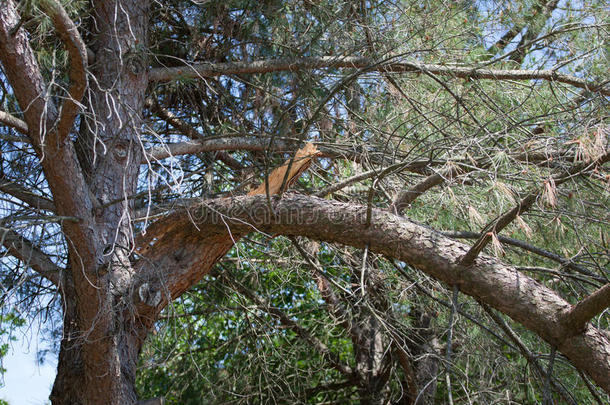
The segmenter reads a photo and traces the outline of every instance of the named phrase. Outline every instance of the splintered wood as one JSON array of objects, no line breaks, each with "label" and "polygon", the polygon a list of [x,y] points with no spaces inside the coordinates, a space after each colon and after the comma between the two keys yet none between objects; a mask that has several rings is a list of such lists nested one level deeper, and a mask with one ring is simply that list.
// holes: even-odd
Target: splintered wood
[{"label": "splintered wood", "polygon": [[[286,180],[285,189],[292,185],[300,176],[303,172],[309,168],[314,158],[320,155],[320,153],[315,145],[311,143],[307,143],[304,147],[298,150],[294,158],[288,160],[281,166],[273,170],[268,176],[269,190],[270,195],[278,194],[283,184],[286,173],[290,167],[287,179]],[[255,195],[266,194],[266,186],[264,182],[256,188],[250,191],[248,195]],[[292,165],[289,164],[292,159]]]},{"label": "splintered wood", "polygon": [[[201,279],[231,248],[231,247],[248,232],[234,232],[224,227],[213,229],[201,229],[192,223],[192,217],[183,215],[180,211],[154,222],[148,229],[146,235],[141,235],[138,241],[138,253],[147,259],[140,262],[143,267],[154,262],[156,269],[163,269],[166,275],[162,280],[150,281],[142,291],[137,292],[141,294],[149,289],[159,288],[160,282],[173,300]],[[290,159],[270,173],[268,177],[270,194],[275,194],[279,192],[287,172],[286,188],[294,183],[320,153],[313,144],[308,143],[296,153],[294,159]],[[168,302],[168,295],[164,294],[160,303],[152,306],[142,304],[138,309],[144,318],[154,320],[160,311]],[[266,188],[264,183],[247,194],[249,195],[266,194]],[[145,303],[143,296],[139,298]]]}]

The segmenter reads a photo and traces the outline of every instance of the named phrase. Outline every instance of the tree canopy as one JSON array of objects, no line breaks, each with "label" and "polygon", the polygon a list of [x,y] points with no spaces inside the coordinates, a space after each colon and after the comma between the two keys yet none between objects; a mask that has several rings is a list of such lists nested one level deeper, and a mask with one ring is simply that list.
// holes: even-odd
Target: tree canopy
[{"label": "tree canopy", "polygon": [[51,403],[64,404],[204,403],[351,403],[369,404],[488,403],[604,403],[610,400],[610,223],[609,10],[605,1],[290,1],[4,0],[0,5],[0,223],[2,312],[46,320],[60,358]]}]

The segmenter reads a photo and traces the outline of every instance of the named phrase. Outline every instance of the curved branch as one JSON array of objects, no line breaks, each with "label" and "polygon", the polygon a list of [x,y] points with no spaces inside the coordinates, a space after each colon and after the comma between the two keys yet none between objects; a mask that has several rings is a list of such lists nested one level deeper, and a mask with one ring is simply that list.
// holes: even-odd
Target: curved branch
[{"label": "curved branch", "polygon": [[480,69],[475,67],[453,66],[434,64],[425,64],[417,62],[404,62],[382,63],[371,59],[359,57],[339,57],[326,56],[315,58],[301,58],[254,61],[250,62],[206,63],[182,67],[162,68],[154,68],[149,71],[149,80],[153,82],[171,81],[181,78],[200,78],[227,75],[253,74],[289,71],[310,70],[328,68],[367,68],[385,72],[402,73],[415,73],[422,72],[466,79],[515,80],[540,80],[563,83],[593,92],[598,92],[606,96],[610,95],[610,86],[573,76],[560,73],[554,70],[520,70]]},{"label": "curved branch", "polygon": [[[95,234],[96,228],[92,213],[93,206],[84,177],[77,159],[71,139],[66,136],[59,136],[72,122],[75,109],[74,100],[66,101],[60,113],[49,96],[33,50],[29,43],[28,36],[23,27],[19,27],[19,17],[14,0],[4,0],[0,9],[0,58],[7,78],[13,90],[23,114],[29,130],[28,135],[39,158],[54,199],[58,214],[62,216],[79,217],[81,222],[67,221],[62,224],[63,231],[71,242],[70,248],[77,250],[85,265],[92,263],[96,255]],[[64,20],[60,12],[51,3],[45,3],[45,7],[51,8],[51,15],[60,35],[65,35],[71,59],[71,78],[76,82],[70,87],[71,97],[77,97],[84,83],[79,80],[86,62],[76,60],[77,44],[72,42],[77,34],[73,30],[75,26]]]},{"label": "curved branch", "polygon": [[239,237],[253,231],[263,231],[273,234],[301,236],[363,248],[368,244],[370,251],[399,259],[449,285],[458,285],[461,292],[477,298],[514,319],[560,350],[578,368],[584,371],[604,389],[610,393],[610,340],[604,333],[588,324],[583,332],[573,336],[560,320],[572,307],[561,296],[510,266],[492,257],[480,255],[470,267],[457,263],[469,247],[407,219],[373,208],[370,223],[367,227],[367,207],[336,202],[300,195],[289,195],[280,200],[274,199],[270,201],[264,195],[207,201],[192,207],[188,213],[176,212],[159,221],[149,229],[139,252],[145,259],[139,265],[141,278],[154,281],[168,296],[155,308],[139,307],[141,316],[151,322],[171,297],[176,297],[196,282],[220,259]]},{"label": "curved branch", "polygon": [[60,141],[68,135],[71,129],[79,107],[80,100],[83,98],[87,84],[86,72],[87,68],[87,49],[74,23],[70,18],[62,5],[54,0],[44,0],[40,2],[40,6],[49,16],[59,36],[63,42],[67,50],[69,57],[69,75],[71,83],[68,92],[68,96],[61,106],[58,121],[56,125],[57,135]]}]

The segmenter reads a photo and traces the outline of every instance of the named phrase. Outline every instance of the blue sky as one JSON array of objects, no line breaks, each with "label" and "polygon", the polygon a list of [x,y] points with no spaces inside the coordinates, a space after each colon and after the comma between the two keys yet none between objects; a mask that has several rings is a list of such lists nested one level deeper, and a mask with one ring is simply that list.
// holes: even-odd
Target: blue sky
[{"label": "blue sky", "polygon": [[30,330],[26,332],[19,331],[14,335],[19,339],[12,343],[9,353],[3,360],[3,364],[7,371],[0,386],[0,398],[8,401],[10,405],[34,405],[49,404],[48,398],[56,372],[56,358],[49,354],[45,357],[44,365],[38,365],[36,359],[37,349],[46,347],[45,342],[39,341],[44,337],[37,331]]}]

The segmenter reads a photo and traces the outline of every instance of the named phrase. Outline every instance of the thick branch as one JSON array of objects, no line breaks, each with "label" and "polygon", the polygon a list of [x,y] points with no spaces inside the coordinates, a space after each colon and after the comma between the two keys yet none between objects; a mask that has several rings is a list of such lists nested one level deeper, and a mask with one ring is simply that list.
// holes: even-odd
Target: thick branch
[{"label": "thick branch", "polygon": [[28,189],[16,183],[4,181],[0,179],[0,191],[10,195],[26,203],[34,208],[51,211],[55,211],[55,206],[52,200],[46,198],[34,193]]},{"label": "thick branch", "polygon": [[515,70],[481,69],[474,67],[451,66],[413,62],[380,63],[371,59],[359,57],[335,57],[327,56],[316,58],[305,58],[266,60],[247,62],[217,63],[206,63],[183,67],[163,68],[152,68],[149,73],[149,80],[156,82],[170,81],[180,78],[199,78],[228,75],[250,74],[306,70],[329,68],[370,68],[377,65],[376,70],[385,72],[404,73],[412,73],[423,72],[465,79],[514,80],[542,80],[562,83],[594,92],[599,92],[604,95],[610,95],[610,87],[570,75],[562,74],[552,70]]},{"label": "thick branch", "polygon": [[[28,127],[26,122],[4,111],[0,111],[0,122],[11,127],[25,135],[29,134],[28,133]],[[28,142],[25,137],[23,142]]]},{"label": "thick branch", "polygon": [[63,42],[68,52],[70,69],[69,67],[70,86],[68,90],[68,96],[62,104],[56,128],[58,139],[60,141],[68,135],[71,129],[78,110],[80,101],[84,95],[87,84],[86,72],[87,68],[87,50],[77,28],[61,4],[54,0],[44,0],[40,2],[41,8],[48,14],[59,36]]},{"label": "thick branch", "polygon": [[[61,225],[70,243],[70,248],[76,248],[82,265],[93,268],[98,251],[95,221],[92,216],[93,205],[70,138],[57,132],[72,125],[73,111],[76,107],[72,106],[73,100],[66,103],[59,114],[49,95],[33,51],[29,44],[27,33],[21,26],[15,33],[14,28],[19,26],[19,17],[13,0],[5,0],[0,8],[0,58],[7,78],[19,103],[29,130],[28,135],[39,158],[54,199],[58,215],[81,218],[80,222],[69,221]],[[60,35],[74,36],[70,23],[63,21],[53,21],[59,25],[58,31]],[[78,80],[80,70],[84,65],[77,66],[78,61],[71,61],[71,75]],[[71,85],[72,97],[78,96],[82,83]],[[55,8],[55,18],[63,19]],[[68,49],[78,46],[75,44],[67,44]],[[71,59],[77,56],[70,55]],[[68,42],[74,40],[67,38]]]},{"label": "thick branch", "polygon": [[19,259],[42,276],[48,279],[56,285],[59,285],[61,268],[54,263],[44,252],[34,246],[31,242],[12,230],[0,226],[0,239],[4,247],[14,256]]},{"label": "thick branch", "polygon": [[575,305],[565,316],[565,324],[574,334],[578,333],[584,329],[586,324],[594,317],[601,313],[610,306],[610,283],[608,283]]},{"label": "thick branch", "polygon": [[[610,341],[606,335],[591,326],[572,337],[561,321],[562,315],[570,310],[571,305],[553,291],[543,286],[535,280],[492,257],[479,256],[471,266],[458,265],[459,258],[468,250],[467,246],[408,220],[373,208],[370,225],[366,225],[367,207],[324,200],[312,197],[294,195],[269,201],[265,196],[242,197],[208,201],[193,207],[189,213],[177,212],[159,221],[149,229],[141,253],[156,266],[143,265],[140,269],[141,276],[152,280],[160,276],[158,283],[175,297],[174,292],[183,291],[198,281],[227,250],[238,236],[257,230],[275,234],[302,236],[325,241],[347,244],[361,249],[368,244],[370,251],[399,259],[450,285],[458,285],[461,292],[475,297],[516,320],[564,353],[576,367],[586,372],[604,389],[610,393]],[[140,308],[141,315],[153,319],[167,300],[163,304],[146,312],[144,308]]]}]

